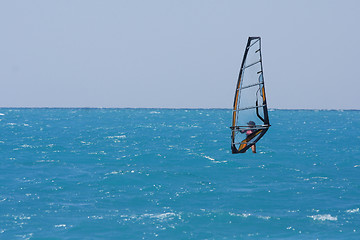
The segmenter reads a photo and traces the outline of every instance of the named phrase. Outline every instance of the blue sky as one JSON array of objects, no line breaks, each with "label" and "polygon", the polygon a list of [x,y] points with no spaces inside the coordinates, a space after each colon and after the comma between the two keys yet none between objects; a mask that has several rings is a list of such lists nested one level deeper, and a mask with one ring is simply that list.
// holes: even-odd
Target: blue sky
[{"label": "blue sky", "polygon": [[239,69],[248,36],[261,36],[264,72],[269,108],[350,109],[360,109],[358,92],[360,88],[359,70],[360,38],[359,28],[360,18],[360,2],[355,0],[336,1],[328,0],[308,1],[285,1],[194,0],[112,1],[100,1],[86,0],[64,1],[46,0],[24,1],[0,1],[0,107],[157,107],[180,108],[231,108]]}]

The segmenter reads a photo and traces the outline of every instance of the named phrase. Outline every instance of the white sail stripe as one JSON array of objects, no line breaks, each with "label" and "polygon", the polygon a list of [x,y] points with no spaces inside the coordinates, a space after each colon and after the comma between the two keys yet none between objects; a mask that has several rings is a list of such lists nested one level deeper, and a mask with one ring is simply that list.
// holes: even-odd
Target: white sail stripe
[{"label": "white sail stripe", "polygon": [[259,60],[251,64],[244,67],[243,66],[243,70],[256,64],[262,61],[261,60],[260,58]]},{"label": "white sail stripe", "polygon": [[261,83],[257,83],[245,86],[245,87],[238,88],[238,90],[240,90],[255,86],[260,85],[265,83],[263,82],[259,82]]}]

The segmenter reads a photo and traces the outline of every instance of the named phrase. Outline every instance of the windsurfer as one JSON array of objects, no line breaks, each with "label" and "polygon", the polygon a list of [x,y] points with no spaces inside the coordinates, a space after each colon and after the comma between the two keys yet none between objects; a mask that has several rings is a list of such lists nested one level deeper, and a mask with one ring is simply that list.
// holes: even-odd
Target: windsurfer
[{"label": "windsurfer", "polygon": [[[256,125],[254,121],[250,121],[246,124],[248,124],[249,128],[250,129],[244,130],[239,131],[242,133],[246,133],[247,136],[251,135],[254,131],[254,130],[250,128],[254,128]],[[256,146],[254,143],[251,147],[253,153],[256,153]]]}]

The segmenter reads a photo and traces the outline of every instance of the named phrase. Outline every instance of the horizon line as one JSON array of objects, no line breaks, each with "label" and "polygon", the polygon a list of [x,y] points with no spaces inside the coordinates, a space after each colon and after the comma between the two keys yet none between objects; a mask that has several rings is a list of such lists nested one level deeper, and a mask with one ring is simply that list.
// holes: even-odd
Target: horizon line
[{"label": "horizon line", "polygon": [[[158,109],[171,110],[169,109],[176,110],[204,110],[208,109],[210,110],[212,109],[217,110],[215,109],[222,110],[232,110],[232,108],[210,107],[172,107],[174,108],[168,107],[4,107],[0,106],[0,109]],[[344,108],[269,108],[269,111],[278,110],[300,110],[319,111],[360,111],[360,109]]]}]

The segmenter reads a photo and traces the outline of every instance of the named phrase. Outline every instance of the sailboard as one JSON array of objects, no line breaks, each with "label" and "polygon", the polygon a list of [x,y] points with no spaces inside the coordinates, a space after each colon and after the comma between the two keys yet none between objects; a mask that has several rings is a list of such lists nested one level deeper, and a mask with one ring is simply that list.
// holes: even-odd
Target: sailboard
[{"label": "sailboard", "polygon": [[249,37],[245,50],[242,62],[236,87],[235,95],[232,114],[232,126],[230,127],[232,132],[231,139],[231,145],[232,153],[243,153],[262,138],[269,128],[270,126],[265,92],[263,68],[261,50],[261,37]]}]

